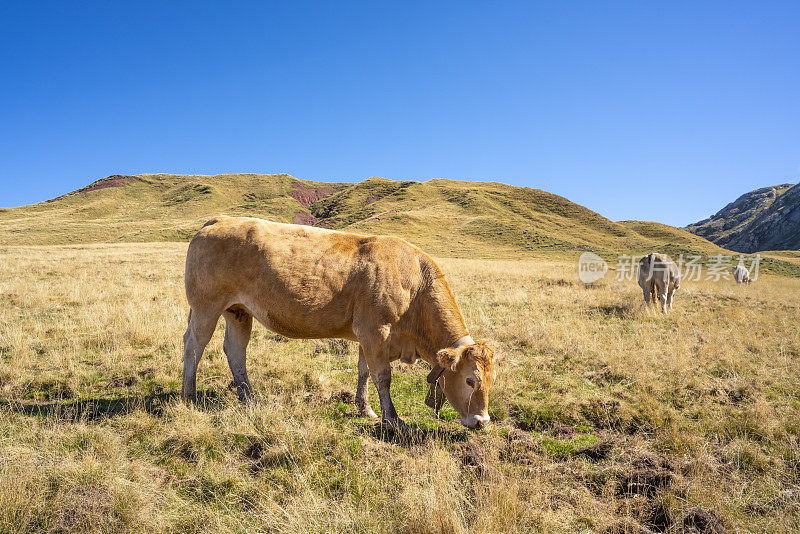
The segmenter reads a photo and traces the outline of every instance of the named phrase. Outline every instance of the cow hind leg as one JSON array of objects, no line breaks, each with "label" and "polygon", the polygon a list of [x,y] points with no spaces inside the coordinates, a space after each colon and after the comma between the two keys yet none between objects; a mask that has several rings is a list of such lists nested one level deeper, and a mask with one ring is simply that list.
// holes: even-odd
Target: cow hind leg
[{"label": "cow hind leg", "polygon": [[225,335],[223,345],[223,349],[226,355],[240,402],[245,402],[252,399],[252,389],[247,375],[246,364],[246,349],[251,337],[253,316],[241,307],[233,307],[228,309],[223,313],[226,323]]},{"label": "cow hind leg", "polygon": [[667,292],[667,288],[666,284],[664,284],[657,287],[659,305],[662,313],[667,314],[667,299],[668,301]]},{"label": "cow hind leg", "polygon": [[196,379],[197,367],[205,348],[212,336],[220,314],[211,312],[194,310],[190,310],[188,327],[184,335],[184,359],[182,396],[183,400],[194,402],[196,398]]},{"label": "cow hind leg", "polygon": [[667,299],[667,305],[670,311],[673,309],[673,299],[675,292],[677,288],[672,284],[670,284],[670,286],[668,290]]},{"label": "cow hind leg", "polygon": [[363,348],[359,345],[358,378],[355,401],[360,415],[366,416],[372,418],[377,418],[377,415],[369,404],[369,392],[368,388],[369,370]]}]

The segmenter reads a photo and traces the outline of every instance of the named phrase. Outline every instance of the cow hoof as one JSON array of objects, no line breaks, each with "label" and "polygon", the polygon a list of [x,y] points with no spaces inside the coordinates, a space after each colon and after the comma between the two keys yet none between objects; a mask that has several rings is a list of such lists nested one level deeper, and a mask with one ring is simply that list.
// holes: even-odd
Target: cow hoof
[{"label": "cow hoof", "polygon": [[377,419],[377,415],[371,407],[368,406],[359,410],[359,415],[362,416],[368,417],[373,419]]}]

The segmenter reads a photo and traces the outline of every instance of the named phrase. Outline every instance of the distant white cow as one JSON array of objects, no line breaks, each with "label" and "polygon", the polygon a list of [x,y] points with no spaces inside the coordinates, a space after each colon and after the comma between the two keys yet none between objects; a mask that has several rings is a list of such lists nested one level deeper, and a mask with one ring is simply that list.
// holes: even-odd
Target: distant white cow
[{"label": "distant white cow", "polygon": [[732,269],[732,273],[735,281],[739,284],[743,283],[750,284],[751,282],[750,274],[749,270],[742,265],[738,265]]},{"label": "distant white cow", "polygon": [[671,258],[665,254],[650,253],[639,261],[638,282],[643,291],[644,298],[646,305],[650,304],[651,300],[655,303],[657,299],[660,303],[661,311],[666,314],[668,309],[672,310],[673,297],[676,290],[680,288],[680,271]]}]

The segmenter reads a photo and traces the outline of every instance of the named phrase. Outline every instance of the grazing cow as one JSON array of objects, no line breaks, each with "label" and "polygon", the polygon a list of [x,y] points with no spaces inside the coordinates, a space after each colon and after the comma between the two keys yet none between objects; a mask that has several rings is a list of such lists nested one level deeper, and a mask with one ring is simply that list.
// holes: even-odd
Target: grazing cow
[{"label": "grazing cow", "polygon": [[672,310],[673,297],[676,290],[680,288],[680,273],[678,268],[669,256],[665,254],[650,253],[639,260],[638,282],[643,291],[645,303],[649,305],[651,300],[655,303],[657,298],[660,302],[660,307],[663,313],[667,314],[667,309]]},{"label": "grazing cow", "polygon": [[183,398],[195,399],[197,365],[221,315],[227,321],[223,347],[241,400],[248,400],[253,393],[246,372],[245,353],[250,337],[253,317],[273,332],[292,338],[341,338],[360,342],[356,402],[362,414],[377,417],[368,402],[367,377],[371,376],[379,396],[383,420],[395,426],[402,426],[390,397],[391,361],[399,358],[412,364],[418,356],[434,366],[429,378],[431,393],[444,394],[468,428],[478,428],[488,422],[488,393],[495,378],[494,350],[488,343],[473,341],[445,277],[435,262],[420,249],[396,237],[362,235],[299,225],[278,223],[254,218],[220,216],[209,220],[190,242],[187,254],[185,275],[186,295],[190,306],[189,323],[184,338]]},{"label": "grazing cow", "polygon": [[735,281],[739,284],[743,283],[750,284],[751,282],[750,274],[749,270],[742,265],[738,265],[732,269],[732,273]]}]

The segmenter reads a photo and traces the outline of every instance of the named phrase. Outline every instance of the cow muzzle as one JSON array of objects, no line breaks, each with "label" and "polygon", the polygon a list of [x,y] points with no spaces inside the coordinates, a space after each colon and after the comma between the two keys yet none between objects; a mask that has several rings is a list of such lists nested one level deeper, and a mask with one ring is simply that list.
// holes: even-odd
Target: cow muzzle
[{"label": "cow muzzle", "polygon": [[460,422],[466,427],[472,429],[479,429],[483,427],[490,422],[490,417],[487,413],[487,415],[470,414],[469,416],[460,418]]}]

